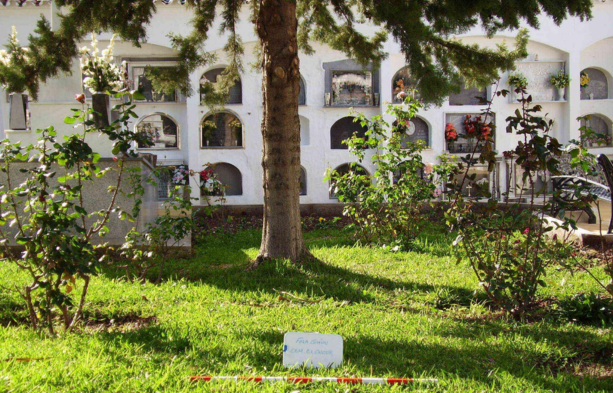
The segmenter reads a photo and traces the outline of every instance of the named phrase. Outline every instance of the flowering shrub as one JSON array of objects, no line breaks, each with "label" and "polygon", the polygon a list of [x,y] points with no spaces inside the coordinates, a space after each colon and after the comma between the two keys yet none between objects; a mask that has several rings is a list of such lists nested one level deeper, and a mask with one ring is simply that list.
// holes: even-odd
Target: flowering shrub
[{"label": "flowering shrub", "polygon": [[[502,201],[493,196],[488,187],[475,181],[475,175],[470,173],[470,169],[478,164],[485,166],[491,172],[495,167],[497,160],[494,150],[488,149],[477,157],[473,154],[465,158],[456,171],[449,176],[448,186],[451,203],[446,215],[446,220],[452,228],[458,231],[458,236],[454,244],[459,262],[465,258],[479,281],[481,288],[494,304],[517,319],[522,319],[527,311],[535,304],[537,291],[544,283],[545,268],[567,257],[567,249],[555,236],[551,238],[546,234],[557,228],[544,217],[552,210],[551,201],[542,202],[542,194],[546,189],[537,189],[536,172],[557,173],[558,158],[562,153],[562,145],[549,134],[553,122],[540,115],[540,106],[531,106],[531,98],[523,88],[518,88],[515,92],[521,95],[520,102],[523,107],[507,119],[507,132],[514,132],[522,138],[514,150],[505,152],[504,156],[510,167],[515,167],[521,173],[522,185],[503,194]],[[466,184],[473,184],[474,197],[466,197],[461,191]],[[508,91],[495,91],[495,97],[506,96]],[[561,226],[568,229],[573,223],[567,220]],[[485,137],[482,143],[491,144],[491,138]],[[483,115],[485,116],[491,112],[491,103]],[[487,203],[478,203],[482,199],[487,199]],[[505,183],[513,184],[510,177]]]},{"label": "flowering shrub", "polygon": [[[358,113],[357,120],[368,129],[367,138],[353,137],[346,141],[351,153],[356,156],[357,162],[351,164],[352,169],[343,174],[329,169],[325,177],[331,184],[331,193],[337,196],[340,202],[346,203],[343,214],[351,219],[359,239],[368,243],[378,244],[396,250],[410,245],[424,223],[421,217],[421,207],[433,198],[436,186],[422,160],[421,153],[426,146],[423,141],[409,142],[403,140],[405,130],[404,123],[414,117],[421,107],[420,103],[408,97],[405,102],[407,106],[388,105],[387,113],[397,120],[391,126],[380,115],[369,119]],[[364,162],[367,149],[375,149],[372,160],[376,170],[373,178],[356,164]]]},{"label": "flowering shrub", "polygon": [[86,77],[83,81],[84,86],[88,88],[91,93],[95,93],[121,90],[125,84],[125,71],[113,62],[113,52],[115,35],[112,36],[109,46],[99,54],[98,42],[94,33],[92,33],[92,38],[91,49],[87,47],[82,47],[79,51],[81,55],[80,62],[81,70]]},{"label": "flowering shrub", "polygon": [[[131,148],[138,138],[128,125],[130,118],[136,116],[132,111],[131,101],[117,106],[121,116],[109,127],[102,129],[94,128],[89,117],[93,111],[73,110],[73,116],[65,118],[65,123],[83,125],[83,132],[59,138],[54,127],[37,131],[40,135],[37,144],[25,146],[5,140],[0,144],[0,171],[6,183],[0,189],[0,258],[16,266],[29,281],[16,283],[14,288],[25,301],[31,325],[36,329],[46,328],[50,334],[54,334],[56,324],[61,324],[65,330],[72,330],[82,317],[90,282],[101,260],[99,253],[104,244],[95,245],[94,237],[104,237],[108,231],[107,224],[112,215],[117,215],[120,219],[134,221],[137,210],[127,211],[118,206],[117,197],[126,193],[122,188],[127,172],[124,158],[135,156]],[[113,171],[116,176],[108,190],[108,199],[100,211],[88,211],[84,201],[83,188]],[[100,156],[85,141],[90,132],[101,132],[114,142],[113,152],[121,157],[105,168],[98,164]],[[17,179],[17,166],[25,161],[33,163],[20,169],[21,184]],[[15,242],[24,249],[20,254],[10,247]],[[75,297],[77,285],[83,283],[77,301]]]}]

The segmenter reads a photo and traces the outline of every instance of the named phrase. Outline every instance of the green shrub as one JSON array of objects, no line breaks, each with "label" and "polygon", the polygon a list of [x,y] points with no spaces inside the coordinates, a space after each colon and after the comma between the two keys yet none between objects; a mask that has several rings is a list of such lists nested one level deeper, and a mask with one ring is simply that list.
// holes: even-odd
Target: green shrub
[{"label": "green shrub", "polygon": [[[509,167],[515,167],[521,179],[514,190],[504,193],[501,199],[492,194],[487,184],[479,184],[471,168],[477,165],[485,166],[490,173],[494,170],[497,160],[492,138],[485,138],[486,145],[479,156],[474,153],[463,158],[458,170],[450,176],[448,186],[451,203],[445,217],[450,226],[459,232],[455,243],[458,260],[466,259],[478,279],[482,289],[493,303],[517,319],[523,319],[526,312],[535,305],[539,287],[545,286],[544,277],[547,266],[567,259],[572,253],[571,246],[549,233],[558,227],[549,222],[546,217],[552,209],[551,200],[542,198],[547,191],[547,187],[539,188],[536,177],[541,173],[558,174],[559,157],[564,153],[561,144],[549,134],[553,122],[540,116],[540,106],[531,106],[531,97],[522,89],[518,89],[522,108],[507,119],[507,132],[515,133],[522,139],[514,149],[503,153]],[[573,145],[571,165],[589,168],[588,156],[579,152],[580,146]],[[574,221],[562,217],[564,221],[560,226],[565,229],[576,226]],[[470,186],[473,191],[472,196],[466,196],[463,190]],[[495,97],[508,95],[508,91],[495,91]],[[572,203],[580,204],[589,202],[590,196]],[[584,190],[577,184],[575,192],[580,196]],[[484,112],[485,117],[491,116],[490,106]],[[504,180],[508,184],[515,184],[510,177]]]},{"label": "green shrub", "polygon": [[[65,119],[65,123],[81,125],[84,132],[70,135],[60,140],[54,127],[36,131],[40,134],[37,144],[25,146],[4,139],[0,147],[0,171],[4,174],[6,182],[0,189],[0,243],[0,257],[14,265],[28,276],[28,282],[11,288],[19,293],[26,303],[31,325],[36,329],[46,328],[50,334],[55,334],[54,325],[59,321],[66,331],[72,329],[81,318],[91,277],[95,274],[100,258],[98,251],[105,245],[94,245],[94,237],[103,236],[108,232],[107,224],[112,214],[122,219],[134,220],[133,212],[124,211],[117,203],[127,171],[125,158],[132,156],[131,146],[143,141],[132,131],[128,124],[131,117],[137,117],[133,110],[130,102],[115,107],[120,113],[120,117],[109,126],[101,129],[94,127],[91,110],[75,110],[72,116]],[[87,211],[85,207],[83,187],[102,178],[110,172],[116,172],[116,180],[108,190],[108,198],[103,209],[96,211]],[[114,142],[113,153],[119,156],[114,163],[103,169],[98,163],[100,157],[85,141],[87,134],[100,132]],[[15,172],[12,168],[26,161],[34,164],[20,169],[25,179],[19,184],[15,184]],[[13,236],[24,251],[20,253],[11,248],[10,240]],[[77,300],[75,296],[78,281],[84,282]]]},{"label": "green shrub", "polygon": [[[143,283],[152,267],[158,269],[158,274],[156,282],[160,281],[167,261],[184,253],[186,248],[180,243],[191,236],[194,225],[192,206],[192,201],[190,197],[191,189],[188,185],[175,185],[170,192],[170,198],[163,202],[164,214],[158,216],[151,222],[146,224],[146,228],[142,233],[133,228],[126,236],[126,240],[120,250],[120,254],[123,258],[121,267],[125,269],[129,281],[139,280]],[[169,170],[166,168],[157,168],[154,174]],[[151,176],[152,179],[160,176]],[[192,170],[191,176],[195,175]],[[156,185],[155,181],[151,181]]]},{"label": "green shrub", "polygon": [[[359,239],[367,243],[379,244],[397,250],[410,244],[417,235],[424,223],[421,217],[421,208],[433,198],[436,187],[428,167],[424,165],[421,154],[426,146],[424,141],[410,142],[405,139],[406,125],[415,116],[422,104],[407,97],[406,105],[388,105],[386,113],[396,120],[393,124],[387,123],[382,116],[375,116],[370,119],[359,113],[355,121],[367,127],[366,138],[354,136],[346,141],[352,155],[356,156],[356,162],[350,163],[351,169],[344,174],[330,169],[325,177],[331,183],[330,192],[338,197],[339,201],[345,203],[344,215],[351,219]],[[371,159],[377,170],[372,177],[357,164],[363,163],[369,150],[374,152]]]}]

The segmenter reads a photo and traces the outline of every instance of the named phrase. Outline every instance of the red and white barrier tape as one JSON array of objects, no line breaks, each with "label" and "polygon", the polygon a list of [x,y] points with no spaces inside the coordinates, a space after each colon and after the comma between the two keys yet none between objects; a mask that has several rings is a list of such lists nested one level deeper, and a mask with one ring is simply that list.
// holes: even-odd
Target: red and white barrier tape
[{"label": "red and white barrier tape", "polygon": [[305,384],[315,382],[326,382],[352,384],[366,384],[389,385],[406,385],[414,383],[438,383],[438,379],[425,379],[403,378],[351,378],[319,377],[278,377],[256,376],[191,376],[190,381],[203,381],[226,380],[260,382],[285,382],[297,384]]}]

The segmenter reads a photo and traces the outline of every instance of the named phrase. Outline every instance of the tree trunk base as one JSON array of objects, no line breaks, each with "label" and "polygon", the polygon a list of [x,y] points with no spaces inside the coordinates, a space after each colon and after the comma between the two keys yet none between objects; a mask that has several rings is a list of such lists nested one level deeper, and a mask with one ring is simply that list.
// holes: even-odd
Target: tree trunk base
[{"label": "tree trunk base", "polygon": [[[269,256],[265,254],[259,254],[246,269],[248,271],[253,271],[262,265],[270,261],[273,261],[280,258],[274,258]],[[299,258],[295,263],[300,265],[307,264],[312,261],[316,259],[308,249],[305,245],[302,250],[301,254]]]}]

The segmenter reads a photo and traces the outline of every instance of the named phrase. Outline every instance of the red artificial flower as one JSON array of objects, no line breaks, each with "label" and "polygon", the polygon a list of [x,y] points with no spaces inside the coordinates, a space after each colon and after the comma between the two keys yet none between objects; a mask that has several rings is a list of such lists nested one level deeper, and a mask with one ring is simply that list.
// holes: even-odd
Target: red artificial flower
[{"label": "red artificial flower", "polygon": [[487,137],[491,135],[491,129],[490,127],[486,125],[487,126],[483,126],[482,131],[481,133],[483,137]]},{"label": "red artificial flower", "polygon": [[117,162],[118,160],[118,158],[117,157],[113,157],[113,161]]},{"label": "red artificial flower", "polygon": [[86,100],[85,94],[81,93],[83,94],[75,94],[75,100],[81,103],[82,104],[84,104]]},{"label": "red artificial flower", "polygon": [[529,228],[525,228],[523,232],[524,235],[525,233],[525,235],[529,233],[530,229]]},{"label": "red artificial flower", "polygon": [[200,175],[201,181],[206,182],[210,177],[213,172],[212,169],[208,168],[200,172]]}]

